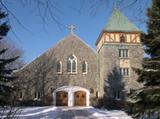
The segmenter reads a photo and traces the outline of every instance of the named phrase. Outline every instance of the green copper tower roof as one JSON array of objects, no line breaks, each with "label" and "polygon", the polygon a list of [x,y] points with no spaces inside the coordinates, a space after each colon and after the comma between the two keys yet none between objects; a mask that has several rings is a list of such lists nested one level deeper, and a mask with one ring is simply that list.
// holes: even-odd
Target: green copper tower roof
[{"label": "green copper tower roof", "polygon": [[125,32],[136,32],[134,31],[139,32],[140,32],[142,31],[138,28],[125,16],[117,9],[115,9],[112,14],[112,15],[109,20],[107,24],[103,30],[106,31],[117,31],[122,32],[120,31]]}]

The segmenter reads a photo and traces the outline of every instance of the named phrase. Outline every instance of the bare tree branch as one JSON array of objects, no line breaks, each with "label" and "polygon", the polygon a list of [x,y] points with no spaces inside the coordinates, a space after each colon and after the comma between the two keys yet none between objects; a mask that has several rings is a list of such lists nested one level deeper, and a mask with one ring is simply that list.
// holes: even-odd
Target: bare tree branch
[{"label": "bare tree branch", "polygon": [[[128,8],[132,6],[138,2],[138,0],[134,0],[132,1],[128,4],[129,5],[124,6],[121,10]],[[124,1],[126,0],[122,0],[122,2]]]},{"label": "bare tree branch", "polygon": [[[11,13],[13,12],[9,10],[7,6],[6,8],[6,5],[2,2],[4,1],[0,0],[0,3],[2,7],[6,10],[7,14],[9,14],[16,20],[19,25],[25,29],[25,30],[30,32],[30,30],[26,28],[23,24],[24,23],[20,23],[22,22],[13,14],[15,13]],[[10,20],[9,17],[8,20]]]},{"label": "bare tree branch", "polygon": [[[5,40],[1,40],[0,45],[0,50],[5,49],[7,49],[7,51],[3,54],[0,56],[0,58],[5,59],[12,58],[16,56],[22,56],[23,52],[23,51],[18,48],[17,48],[8,41],[10,40],[6,39]],[[20,58],[11,63],[7,65],[8,68],[15,69],[22,67],[24,65],[24,61]]]}]

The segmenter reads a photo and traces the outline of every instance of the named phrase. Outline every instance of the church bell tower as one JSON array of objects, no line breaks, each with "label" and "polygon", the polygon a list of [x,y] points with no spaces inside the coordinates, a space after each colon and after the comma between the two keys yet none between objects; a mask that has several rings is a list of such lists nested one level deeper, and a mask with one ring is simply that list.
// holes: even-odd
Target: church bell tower
[{"label": "church bell tower", "polygon": [[[122,91],[126,90],[127,91],[131,91],[129,90],[141,87],[136,81],[138,77],[136,73],[134,72],[133,68],[141,68],[141,65],[143,57],[143,49],[142,47],[140,38],[141,32],[127,17],[122,14],[120,10],[116,9],[114,9],[110,18],[109,19],[107,24],[102,31],[98,38],[96,42],[96,46],[98,55],[99,65],[99,78],[100,76],[99,85],[99,92],[100,96],[106,95],[113,98],[122,98]],[[123,83],[123,88],[120,83],[120,82]]]}]

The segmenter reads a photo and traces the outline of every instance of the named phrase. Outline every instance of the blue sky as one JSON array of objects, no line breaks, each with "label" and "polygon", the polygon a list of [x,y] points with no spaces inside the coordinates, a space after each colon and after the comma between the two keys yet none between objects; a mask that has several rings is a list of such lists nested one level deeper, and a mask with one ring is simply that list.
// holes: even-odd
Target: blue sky
[{"label": "blue sky", "polygon": [[[7,6],[17,18],[23,25],[25,28],[22,27],[13,17],[14,16],[10,16],[10,22],[12,26],[12,30],[9,32],[8,37],[19,47],[24,50],[24,59],[27,63],[30,62],[38,56],[45,52],[48,48],[53,47],[56,43],[57,42],[67,35],[68,35],[69,31],[66,27],[61,26],[61,30],[59,27],[52,19],[48,17],[45,24],[43,22],[42,17],[39,16],[38,12],[36,7],[34,7],[34,4],[29,5],[24,5],[17,0],[16,0],[9,3],[6,3]],[[108,19],[112,12],[113,8],[113,4],[114,0],[110,0],[109,4],[104,3],[100,4],[96,4],[96,12],[95,14],[91,14],[91,12],[94,13],[94,9],[91,9],[91,7],[90,3],[85,0],[54,0],[56,1],[56,5],[60,11],[55,11],[55,12],[60,19],[59,19],[61,23],[65,26],[72,24],[76,25],[76,34],[87,43],[92,47],[95,48],[95,42],[103,28],[106,24]],[[126,16],[138,27],[143,31],[146,31],[146,26],[144,21],[141,20],[145,18],[145,14],[146,9],[150,4],[150,0],[141,0],[141,2],[137,3],[133,6],[126,7],[124,6],[128,6],[130,0],[120,0],[123,1],[119,6],[119,7]]]}]

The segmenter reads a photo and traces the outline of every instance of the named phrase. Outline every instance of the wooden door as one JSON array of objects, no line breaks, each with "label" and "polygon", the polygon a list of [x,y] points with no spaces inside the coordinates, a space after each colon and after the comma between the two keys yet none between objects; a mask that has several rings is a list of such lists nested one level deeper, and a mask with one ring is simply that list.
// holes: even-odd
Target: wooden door
[{"label": "wooden door", "polygon": [[68,93],[64,91],[60,91],[56,93],[56,106],[68,106]]},{"label": "wooden door", "polygon": [[78,91],[74,93],[74,105],[77,106],[86,106],[86,92],[82,91]]}]

